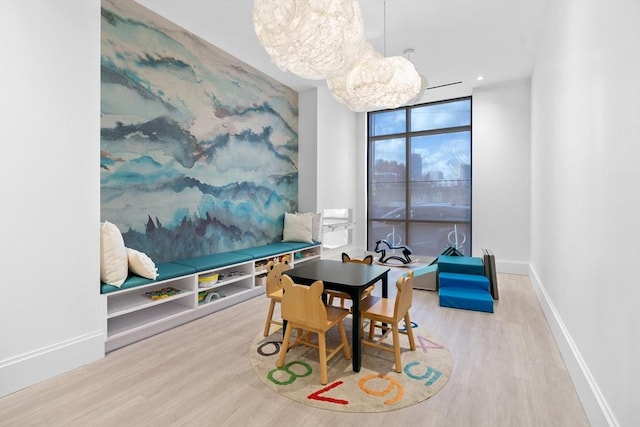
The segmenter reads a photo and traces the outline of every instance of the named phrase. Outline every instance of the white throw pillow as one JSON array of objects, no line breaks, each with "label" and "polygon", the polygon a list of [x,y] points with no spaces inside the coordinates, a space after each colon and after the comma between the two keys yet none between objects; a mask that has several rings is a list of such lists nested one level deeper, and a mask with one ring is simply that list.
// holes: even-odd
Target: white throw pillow
[{"label": "white throw pillow", "polygon": [[312,236],[312,221],[311,216],[306,215],[294,214],[285,212],[283,236],[283,241],[302,242],[313,243]]},{"label": "white throw pillow", "polygon": [[128,259],[128,267],[131,272],[139,276],[154,280],[157,278],[158,274],[155,264],[149,256],[142,252],[130,248],[126,248]]},{"label": "white throw pillow", "polygon": [[120,231],[117,226],[105,220],[101,227],[101,264],[100,269],[101,281],[108,284],[119,287],[124,283],[128,275],[128,260],[125,245]]},{"label": "white throw pillow", "polygon": [[321,213],[307,212],[305,213],[299,213],[299,215],[305,215],[311,217],[312,223],[312,233],[311,237],[314,242],[320,242],[320,231]]}]

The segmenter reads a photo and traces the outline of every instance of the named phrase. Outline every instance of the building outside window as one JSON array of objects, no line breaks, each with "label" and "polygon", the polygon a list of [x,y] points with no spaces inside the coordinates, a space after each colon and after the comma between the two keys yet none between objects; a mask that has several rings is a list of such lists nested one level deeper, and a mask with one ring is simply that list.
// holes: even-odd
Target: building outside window
[{"label": "building outside window", "polygon": [[368,205],[367,222],[368,250],[373,251],[378,240],[385,240],[392,246],[409,246],[415,255],[436,256],[451,246],[468,255],[471,249],[471,97],[466,97],[452,100],[368,113]]}]

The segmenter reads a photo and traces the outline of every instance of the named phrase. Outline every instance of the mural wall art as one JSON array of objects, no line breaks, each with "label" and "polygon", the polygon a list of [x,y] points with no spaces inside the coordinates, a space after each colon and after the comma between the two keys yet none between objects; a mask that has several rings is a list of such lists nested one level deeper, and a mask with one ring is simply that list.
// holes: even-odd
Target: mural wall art
[{"label": "mural wall art", "polygon": [[282,240],[283,213],[297,210],[298,172],[298,105],[296,92],[133,1],[112,1],[102,0],[101,80],[101,218],[117,225],[123,233],[126,246],[145,252],[157,263],[244,248]]}]

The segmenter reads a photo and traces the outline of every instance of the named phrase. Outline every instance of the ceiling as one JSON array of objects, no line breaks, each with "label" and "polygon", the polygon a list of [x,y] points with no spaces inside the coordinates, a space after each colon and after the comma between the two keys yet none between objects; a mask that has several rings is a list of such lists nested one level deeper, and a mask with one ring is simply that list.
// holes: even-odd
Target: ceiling
[{"label": "ceiling", "polygon": [[[423,97],[422,102],[459,96],[470,95],[473,88],[531,76],[536,54],[536,48],[543,26],[549,1],[545,0],[360,0],[367,40],[386,56],[403,55],[405,50],[411,48],[416,52],[408,56],[419,72],[427,78],[430,88]],[[141,4],[296,90],[300,91],[324,85],[324,81],[307,80],[279,70],[259,43],[253,29],[252,14],[253,0],[136,0]],[[459,84],[437,88],[455,82]],[[478,81],[477,76],[483,76],[484,80]]]}]

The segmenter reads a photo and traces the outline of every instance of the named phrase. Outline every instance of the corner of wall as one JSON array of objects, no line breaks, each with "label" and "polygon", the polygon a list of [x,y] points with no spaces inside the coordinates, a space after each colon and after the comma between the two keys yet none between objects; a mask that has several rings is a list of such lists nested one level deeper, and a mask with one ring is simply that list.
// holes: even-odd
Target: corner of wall
[{"label": "corner of wall", "polygon": [[318,118],[318,97],[317,88],[313,88],[305,91],[298,94],[299,117],[298,124],[299,127],[298,132],[298,180],[299,184],[298,193],[298,209],[303,212],[308,211],[318,211],[317,194],[317,172]]},{"label": "corner of wall", "polygon": [[529,276],[557,345],[562,355],[586,414],[592,426],[612,426],[616,427],[620,425],[603,395],[589,369],[572,337],[555,307],[543,284],[540,280],[533,266],[529,266]]},{"label": "corner of wall", "polygon": [[496,269],[498,273],[509,274],[522,275],[526,276],[529,275],[529,263],[522,261],[515,261],[511,260],[497,259],[496,262]]},{"label": "corner of wall", "polygon": [[104,358],[104,330],[90,333],[45,347],[8,359],[0,361],[0,397],[17,391],[81,366]]}]

